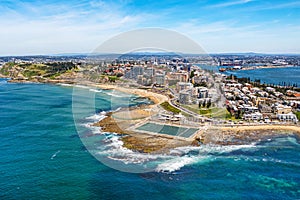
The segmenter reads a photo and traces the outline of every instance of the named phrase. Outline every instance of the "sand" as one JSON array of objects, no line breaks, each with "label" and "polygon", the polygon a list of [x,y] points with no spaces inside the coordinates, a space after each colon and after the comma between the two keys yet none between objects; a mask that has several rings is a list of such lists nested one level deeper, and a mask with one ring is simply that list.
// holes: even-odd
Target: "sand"
[{"label": "sand", "polygon": [[126,93],[134,94],[143,97],[148,98],[156,104],[160,104],[164,102],[169,100],[167,96],[149,91],[141,89],[135,88],[127,88],[116,85],[100,84],[92,84],[92,86],[98,87],[102,89],[106,89],[115,90]]}]

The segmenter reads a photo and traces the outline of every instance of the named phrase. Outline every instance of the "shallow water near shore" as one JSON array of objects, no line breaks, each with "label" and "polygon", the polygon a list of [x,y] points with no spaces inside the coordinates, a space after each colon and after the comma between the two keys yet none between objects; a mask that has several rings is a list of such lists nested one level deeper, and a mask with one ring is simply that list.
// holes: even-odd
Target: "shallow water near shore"
[{"label": "shallow water near shore", "polygon": [[114,162],[126,165],[147,165],[153,168],[152,172],[137,174],[121,172],[108,167],[101,163],[90,154],[79,138],[74,122],[72,110],[72,95],[73,91],[71,87],[37,84],[24,84],[6,83],[5,79],[1,79],[0,92],[0,140],[0,199],[123,199],[125,194],[127,199],[272,199],[300,199],[300,140],[298,135],[291,134],[282,136],[268,138],[255,144],[226,146],[206,145],[199,147],[184,147],[173,149],[170,155],[152,155],[135,153],[121,147],[119,136],[109,133],[93,136],[99,130],[84,126],[89,123],[101,119],[102,115],[95,115],[95,112],[108,111],[128,103],[130,98],[134,106],[134,99],[125,95],[112,93],[118,96],[113,107],[107,97],[110,91],[89,91],[89,87],[81,89],[96,93],[95,108],[86,109],[82,116],[80,123],[85,134],[99,145],[98,153]]}]

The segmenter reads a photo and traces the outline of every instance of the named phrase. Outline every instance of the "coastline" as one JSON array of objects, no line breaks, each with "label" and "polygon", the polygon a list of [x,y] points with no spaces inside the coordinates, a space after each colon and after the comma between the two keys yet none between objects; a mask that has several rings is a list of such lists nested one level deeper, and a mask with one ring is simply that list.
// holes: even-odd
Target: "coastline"
[{"label": "coastline", "polygon": [[252,126],[240,125],[242,126],[224,127],[211,127],[203,136],[203,133],[195,136],[196,137],[202,137],[205,144],[206,143],[213,143],[221,145],[239,145],[255,143],[274,137],[286,135],[291,134],[296,134],[300,137],[300,127],[291,125],[260,125]]},{"label": "coastline", "polygon": [[[252,126],[242,125],[230,127],[221,126],[219,127],[212,127],[207,130],[200,131],[190,138],[182,138],[174,137],[170,135],[152,134],[136,132],[128,129],[142,121],[147,121],[151,115],[156,113],[143,112],[143,110],[155,109],[160,110],[159,104],[169,100],[167,96],[150,91],[136,88],[130,88],[122,87],[116,84],[100,84],[92,82],[86,82],[79,84],[82,85],[100,88],[106,90],[115,90],[126,93],[137,95],[151,100],[155,104],[147,105],[141,105],[137,107],[115,111],[107,114],[107,117],[94,124],[94,126],[99,126],[104,132],[112,132],[125,136],[121,138],[123,146],[134,151],[146,153],[167,153],[170,149],[183,146],[198,146],[202,144],[233,145],[231,144],[248,144],[259,141],[267,137],[272,137],[282,135],[282,133],[298,133],[300,136],[300,127],[296,125],[256,125]],[[42,82],[37,80],[27,81],[13,80],[13,82],[30,83],[34,82],[50,84],[70,84],[70,86],[75,85],[74,81],[60,79]],[[132,116],[136,116],[136,112],[142,116],[135,119]],[[127,116],[124,119],[119,116]]]},{"label": "coastline", "polygon": [[[202,144],[211,144],[211,143],[219,145],[249,144],[255,142],[265,139],[269,137],[273,137],[281,135],[286,134],[296,133],[300,135],[300,127],[296,125],[257,125],[251,126],[245,125],[241,125],[230,127],[223,126],[217,127],[212,127],[205,131],[201,130],[190,138],[186,140],[188,142],[175,145],[177,143],[171,142],[178,138],[167,135],[156,134],[157,141],[150,139],[154,138],[152,134],[142,133],[138,133],[131,131],[123,131],[134,125],[141,122],[141,120],[136,120],[129,126],[123,127],[119,134],[123,134],[128,135],[121,139],[124,143],[124,147],[137,151],[149,153],[153,153],[162,149],[165,151],[171,148],[189,145],[198,146]],[[113,124],[117,128],[107,129],[105,131],[116,131],[122,124],[126,120],[121,120],[117,118],[113,118],[112,115],[110,118],[106,118],[107,121],[99,122],[98,126],[106,126],[106,124]],[[115,89],[123,92],[127,92],[131,93],[134,92],[125,88],[120,88],[116,85],[112,86],[108,86],[98,85],[100,87],[107,89]],[[160,95],[152,92],[146,93],[148,95],[144,96],[146,92],[141,92],[140,89],[136,89],[134,93],[147,98],[149,94],[153,94]],[[133,112],[137,110],[141,110],[146,108],[137,107],[129,112]],[[114,112],[114,115],[123,111],[122,110]],[[156,101],[156,104],[151,106],[158,105],[159,101]],[[163,142],[165,145],[163,148],[161,145]],[[153,145],[149,145],[150,142]],[[172,144],[172,145],[167,145],[165,144]],[[167,139],[168,141],[163,141]]]},{"label": "coastline", "polygon": [[9,78],[11,77],[7,76],[0,74],[0,78]]},{"label": "coastline", "polygon": [[126,93],[137,95],[141,97],[147,98],[151,100],[155,105],[160,104],[164,102],[169,100],[169,98],[164,95],[152,92],[153,91],[149,91],[136,88],[129,88],[121,87],[117,85],[105,84],[99,84],[91,83],[87,85],[89,86],[98,87],[102,89],[109,90],[115,90]]},{"label": "coastline", "polygon": [[244,67],[241,69],[239,70],[249,70],[264,69],[271,69],[282,68],[286,68],[299,67],[297,66],[289,65],[275,66],[272,65],[268,66],[258,66]]}]

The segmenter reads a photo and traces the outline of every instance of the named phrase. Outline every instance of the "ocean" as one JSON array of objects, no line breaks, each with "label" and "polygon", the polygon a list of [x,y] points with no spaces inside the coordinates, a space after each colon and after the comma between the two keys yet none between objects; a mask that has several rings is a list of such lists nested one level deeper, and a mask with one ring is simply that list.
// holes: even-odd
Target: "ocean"
[{"label": "ocean", "polygon": [[237,76],[238,77],[243,77],[247,78],[249,77],[253,82],[256,78],[257,79],[261,80],[261,83],[273,84],[278,85],[285,85],[283,84],[290,85],[297,84],[297,87],[300,87],[300,66],[296,66],[294,67],[271,68],[265,68],[250,70],[227,71],[226,70],[225,74],[232,74]]},{"label": "ocean", "polygon": [[292,134],[286,134],[260,141],[254,144],[244,145],[222,146],[206,145],[199,147],[183,147],[172,150],[171,155],[152,155],[136,153],[122,147],[122,143],[117,135],[110,133],[101,133],[99,129],[91,127],[90,124],[104,117],[104,112],[117,109],[125,105],[133,105],[151,102],[126,94],[80,87],[75,88],[65,85],[29,84],[7,83],[6,79],[0,79],[0,178],[0,199],[172,199],[300,199],[300,139],[298,135]]},{"label": "ocean", "polygon": [[[261,68],[250,70],[225,71],[223,74],[229,75],[231,74],[236,76],[239,78],[250,78],[252,82],[253,81],[257,79],[261,80],[261,83],[280,85],[284,85],[284,81],[286,85],[291,84],[289,85],[297,84],[297,87],[300,87],[300,66],[294,66],[292,67],[268,68]],[[205,66],[197,64],[200,68],[209,70],[218,71],[223,66]]]}]

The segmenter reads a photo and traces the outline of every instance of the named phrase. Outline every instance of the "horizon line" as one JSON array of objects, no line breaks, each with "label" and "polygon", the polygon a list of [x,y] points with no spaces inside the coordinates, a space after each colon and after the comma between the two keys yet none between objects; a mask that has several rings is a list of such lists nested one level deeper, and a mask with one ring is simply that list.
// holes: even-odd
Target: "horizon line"
[{"label": "horizon line", "polygon": [[51,56],[56,57],[67,56],[65,57],[72,56],[77,56],[100,55],[127,55],[129,54],[136,55],[144,53],[151,54],[163,54],[167,55],[172,54],[194,55],[236,55],[241,54],[248,55],[246,54],[261,55],[299,55],[300,57],[300,52],[295,53],[293,52],[282,53],[262,52],[222,52],[202,53],[196,54],[198,53],[194,53],[174,52],[141,52],[123,53],[98,53],[100,54],[94,53],[89,53],[84,52],[80,53],[62,53],[50,54],[52,53],[46,54],[23,54],[17,55],[19,54],[11,55],[0,55],[0,58],[7,57],[25,57],[44,56]]}]

